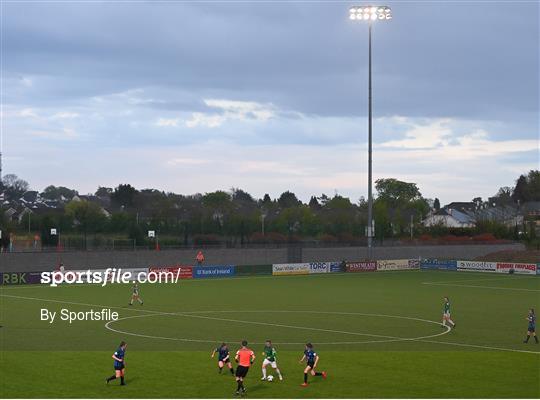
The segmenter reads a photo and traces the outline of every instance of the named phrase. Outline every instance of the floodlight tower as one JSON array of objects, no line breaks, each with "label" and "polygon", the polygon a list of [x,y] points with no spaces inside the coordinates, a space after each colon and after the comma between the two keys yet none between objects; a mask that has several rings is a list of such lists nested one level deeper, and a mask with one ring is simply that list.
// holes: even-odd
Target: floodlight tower
[{"label": "floodlight tower", "polygon": [[390,7],[384,6],[379,6],[367,5],[365,6],[354,6],[349,9],[349,16],[350,20],[364,22],[368,23],[368,37],[369,41],[368,50],[368,220],[367,225],[368,253],[368,259],[372,259],[372,240],[374,235],[373,216],[372,176],[372,24],[376,21],[388,21],[392,19],[392,15]]}]

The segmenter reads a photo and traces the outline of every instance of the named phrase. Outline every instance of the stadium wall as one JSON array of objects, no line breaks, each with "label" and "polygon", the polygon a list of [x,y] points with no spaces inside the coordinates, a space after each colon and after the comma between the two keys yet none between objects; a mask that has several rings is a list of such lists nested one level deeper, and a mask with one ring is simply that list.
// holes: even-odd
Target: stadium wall
[{"label": "stadium wall", "polygon": [[[373,260],[379,260],[406,259],[464,259],[471,260],[490,253],[505,250],[523,250],[526,248],[521,244],[516,243],[512,244],[492,245],[451,245],[417,246],[373,247]],[[302,262],[315,262],[321,260],[330,259],[352,261],[367,259],[367,249],[364,247],[344,247],[342,248],[304,248],[303,253]]]},{"label": "stadium wall", "polygon": [[[153,265],[192,265],[196,254],[196,250],[168,250],[160,251],[140,250],[138,251],[96,251],[49,253],[45,252],[29,253],[0,253],[0,272],[22,272],[49,271],[55,268],[61,262],[65,265],[66,269],[79,270],[114,267],[131,268],[146,268]],[[322,260],[351,261],[362,260],[366,258],[366,247],[301,248],[297,247],[293,253],[287,248],[233,249],[205,249],[206,264],[246,266],[305,262],[303,263],[318,262]],[[502,250],[523,250],[524,246],[520,244],[502,244],[504,245],[416,246],[374,247],[374,259],[381,260],[433,258],[438,259],[471,260],[479,256]]]}]

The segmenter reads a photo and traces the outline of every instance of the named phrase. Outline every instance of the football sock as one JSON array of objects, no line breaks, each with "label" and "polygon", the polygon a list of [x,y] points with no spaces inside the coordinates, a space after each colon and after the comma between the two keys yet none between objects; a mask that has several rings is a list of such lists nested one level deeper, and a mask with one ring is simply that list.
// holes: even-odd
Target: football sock
[{"label": "football sock", "polygon": [[231,366],[230,371],[233,376],[234,374],[234,370]]},{"label": "football sock", "polygon": [[237,381],[237,391],[240,391],[242,386],[242,382],[241,381]]},{"label": "football sock", "polygon": [[219,373],[221,373],[223,368],[221,367],[219,367]]},{"label": "football sock", "polygon": [[114,375],[110,376],[112,377],[107,378],[107,382],[109,382],[116,379],[116,376]]},{"label": "football sock", "polygon": [[262,375],[265,380],[266,378],[266,368],[262,368]]},{"label": "football sock", "polygon": [[281,373],[279,369],[276,369],[276,371],[279,377],[282,378],[282,377]]},{"label": "football sock", "polygon": [[304,383],[307,383],[308,378],[308,374],[306,373],[304,373]]},{"label": "football sock", "polygon": [[315,376],[322,376],[322,373],[321,372],[317,372],[316,371]]},{"label": "football sock", "polygon": [[124,376],[121,376],[121,385],[124,385],[125,384],[124,380]]},{"label": "football sock", "polygon": [[527,343],[530,337],[530,335],[527,335],[526,339],[525,340],[526,344]]}]

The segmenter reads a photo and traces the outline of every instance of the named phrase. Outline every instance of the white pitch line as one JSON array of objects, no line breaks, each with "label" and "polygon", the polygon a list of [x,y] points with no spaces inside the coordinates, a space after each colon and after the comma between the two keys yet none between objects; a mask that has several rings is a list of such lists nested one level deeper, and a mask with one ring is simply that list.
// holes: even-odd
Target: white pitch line
[{"label": "white pitch line", "polygon": [[[361,344],[382,343],[417,340],[431,338],[441,336],[449,332],[450,328],[446,327],[446,331],[434,335],[412,338],[403,338],[380,335],[366,334],[351,332],[324,330],[328,332],[354,335],[369,336],[387,338],[383,340],[337,342],[318,342],[318,344],[323,345]],[[110,321],[105,324],[105,328],[114,332],[139,337],[187,342],[214,343],[221,341],[214,339],[210,340],[167,337],[147,335],[114,329],[110,325],[121,320],[153,316],[154,315],[140,315],[121,318],[114,321]],[[344,313],[344,314],[377,316],[419,320],[439,325],[438,322],[408,317],[393,316],[373,314],[351,313]],[[277,324],[269,324],[265,325],[292,328],[318,331],[322,329],[293,326],[288,326]],[[303,342],[281,342],[283,343],[275,342],[275,344],[282,345],[303,345]],[[266,310],[262,311],[258,311],[250,310],[251,313],[271,313],[275,312]],[[212,311],[216,313],[231,312],[241,312],[239,311]],[[315,311],[303,311],[303,313],[322,313]],[[251,321],[234,321],[245,323],[258,323]],[[339,314],[341,313],[327,312],[325,314]],[[187,313],[173,315],[183,316]],[[288,313],[285,310],[281,310],[282,313]],[[292,314],[301,311],[291,311]],[[252,344],[264,344],[262,343],[254,342]],[[223,320],[216,318],[207,318],[210,319]]]},{"label": "white pitch line", "polygon": [[433,340],[421,340],[422,342],[438,344],[455,345],[453,346],[469,347],[485,349],[489,350],[506,351],[525,353],[540,355],[540,352],[536,351],[521,350],[515,349],[511,349],[496,347],[487,346],[470,344],[439,341]]},{"label": "white pitch line", "polygon": [[[300,311],[296,311],[278,310],[280,311],[264,310],[235,311],[227,310],[222,310],[220,311],[211,311],[197,312],[199,311],[188,312],[168,313],[168,315],[173,315],[186,317],[197,318],[221,321],[262,325],[295,329],[300,329],[352,335],[377,337],[389,339],[402,340],[415,340],[420,338],[403,338],[392,336],[353,332],[307,327],[279,324],[269,323],[254,321],[249,321],[214,317],[207,317],[193,314],[208,313],[288,313],[302,313],[319,314],[342,315],[371,316],[404,319],[419,321],[439,325],[441,323],[433,321],[417,318],[396,316],[380,314],[369,314],[354,312],[340,312],[308,311],[304,310]],[[446,332],[433,335],[426,336],[424,338],[441,336],[449,332],[448,328]]]},{"label": "white pitch line", "polygon": [[[119,309],[149,313],[156,315],[183,316],[183,317],[204,319],[230,322],[251,324],[271,326],[295,329],[301,329],[325,332],[363,336],[377,337],[396,340],[411,340],[411,338],[401,338],[393,336],[389,336],[364,333],[359,333],[318,328],[304,327],[280,324],[276,324],[253,321],[248,321],[224,318],[202,316],[193,314],[198,311],[178,312],[168,312],[153,310],[129,308],[125,307],[101,305],[85,303],[65,301],[48,299],[43,299],[30,297],[9,295],[0,295],[0,296],[5,297],[30,300],[50,302],[64,304],[68,304],[91,307],[95,307]],[[364,315],[410,319],[439,324],[433,321],[424,320],[417,318],[371,314],[353,313],[344,313],[344,315],[348,314],[353,315]],[[243,310],[241,311],[202,311],[199,313],[221,313],[225,312],[234,313],[247,312]],[[308,311],[291,311],[295,313]],[[328,314],[336,314],[333,312],[325,312]],[[261,311],[247,311],[250,312],[263,312]],[[272,312],[269,309],[264,312]],[[316,313],[326,313],[320,311]],[[439,336],[440,334],[434,335]]]},{"label": "white pitch line", "polygon": [[[112,306],[108,306],[93,304],[47,299],[42,299],[30,297],[9,295],[0,295],[0,296],[21,299],[41,301],[65,304],[70,304],[82,306],[120,309],[148,313],[151,315],[159,315],[180,316],[194,318],[214,320],[229,322],[252,324],[287,328],[292,329],[300,329],[333,333],[385,338],[384,342],[393,341],[405,341],[416,340],[441,336],[449,332],[449,328],[444,332],[435,335],[431,335],[418,338],[403,338],[392,336],[381,335],[365,333],[341,331],[318,328],[307,327],[251,321],[195,315],[192,314],[198,311],[178,312],[167,312],[144,309],[136,309],[124,307]],[[378,314],[369,314],[349,312],[333,312],[315,311],[311,313],[321,314],[356,315],[386,317],[413,320],[431,323],[439,325],[439,323],[433,321],[412,317],[407,317]],[[201,311],[200,313],[223,313],[225,312],[234,313],[247,312],[245,311],[225,311]],[[309,311],[300,310],[298,311],[291,311],[291,313],[305,313]],[[109,327],[109,323],[105,324],[106,329],[117,331]],[[246,311],[249,312],[263,312],[261,311]],[[133,334],[128,332],[122,332],[120,333]],[[264,312],[272,312],[269,309]],[[279,312],[288,312],[283,310],[278,311]],[[147,338],[152,336],[143,335]],[[123,319],[132,318],[133,317],[127,317]],[[175,339],[168,338],[170,341]],[[149,316],[148,314],[143,316]]]},{"label": "white pitch line", "polygon": [[[0,294],[1,297],[5,297],[21,299],[67,304],[80,305],[84,306],[108,308],[131,310],[129,311],[158,314],[175,315],[175,313],[170,313],[158,311],[147,310],[115,306],[108,306],[93,304],[66,301],[47,299],[19,296]],[[471,347],[490,350],[525,353],[540,355],[540,352],[522,350],[487,346],[441,341],[436,341],[424,339],[405,339],[408,341],[414,341],[438,344],[467,347]],[[396,341],[398,340],[389,340],[387,341]],[[401,317],[404,318],[412,318],[410,317]],[[184,312],[189,314],[189,311]]]},{"label": "white pitch line", "polygon": [[88,307],[98,307],[105,308],[120,309],[138,312],[150,313],[154,314],[159,313],[168,314],[165,312],[155,311],[144,309],[131,308],[118,306],[109,306],[96,304],[73,302],[62,300],[46,299],[30,297],[2,294],[0,294],[0,297],[14,298],[19,299],[28,300],[41,301],[55,303],[76,305]]},{"label": "white pitch line", "polygon": [[496,287],[490,286],[472,285],[468,285],[444,283],[439,283],[423,282],[422,284],[428,285],[443,286],[459,287],[474,288],[489,289],[504,290],[517,291],[521,291],[540,292],[540,289],[534,289],[518,288]]},{"label": "white pitch line", "polygon": [[462,283],[486,281],[501,281],[518,280],[531,279],[529,280],[538,279],[534,276],[512,276],[514,277],[506,276],[495,278],[481,278],[453,280],[449,281],[437,281],[423,282],[423,284],[437,284],[458,283]]}]

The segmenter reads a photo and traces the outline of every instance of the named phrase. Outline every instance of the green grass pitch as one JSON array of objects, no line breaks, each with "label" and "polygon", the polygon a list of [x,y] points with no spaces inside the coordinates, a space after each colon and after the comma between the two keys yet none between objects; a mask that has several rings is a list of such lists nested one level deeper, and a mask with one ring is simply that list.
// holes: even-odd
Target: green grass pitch
[{"label": "green grass pitch", "polygon": [[[237,385],[228,372],[218,375],[217,360],[210,358],[211,351],[220,341],[226,341],[234,354],[242,338],[247,339],[258,357],[246,380],[247,396],[254,398],[394,398],[398,397],[536,398],[540,398],[540,345],[522,343],[527,329],[526,315],[529,307],[539,307],[540,279],[536,277],[433,271],[408,271],[404,272],[331,274],[277,277],[261,276],[227,279],[207,279],[183,281],[177,284],[141,285],[142,305],[128,306],[131,288],[127,285],[90,286],[76,285],[53,288],[42,286],[5,287],[0,290],[1,314],[0,397],[5,398],[66,398],[79,397],[102,398],[156,398],[191,397],[232,398]],[[105,326],[103,321],[63,322],[48,323],[40,320],[40,309],[82,311],[109,307],[120,314],[120,320]],[[262,341],[272,338],[278,353],[278,362],[285,381],[261,382]],[[303,367],[299,362],[306,341],[312,341],[320,358],[319,369],[327,371],[328,379],[310,377],[310,386],[302,389]],[[126,386],[120,388],[118,380],[106,386],[104,379],[113,372],[111,356],[121,339],[128,342],[126,357]],[[442,297],[450,296],[456,329],[448,332],[441,327]]]}]

